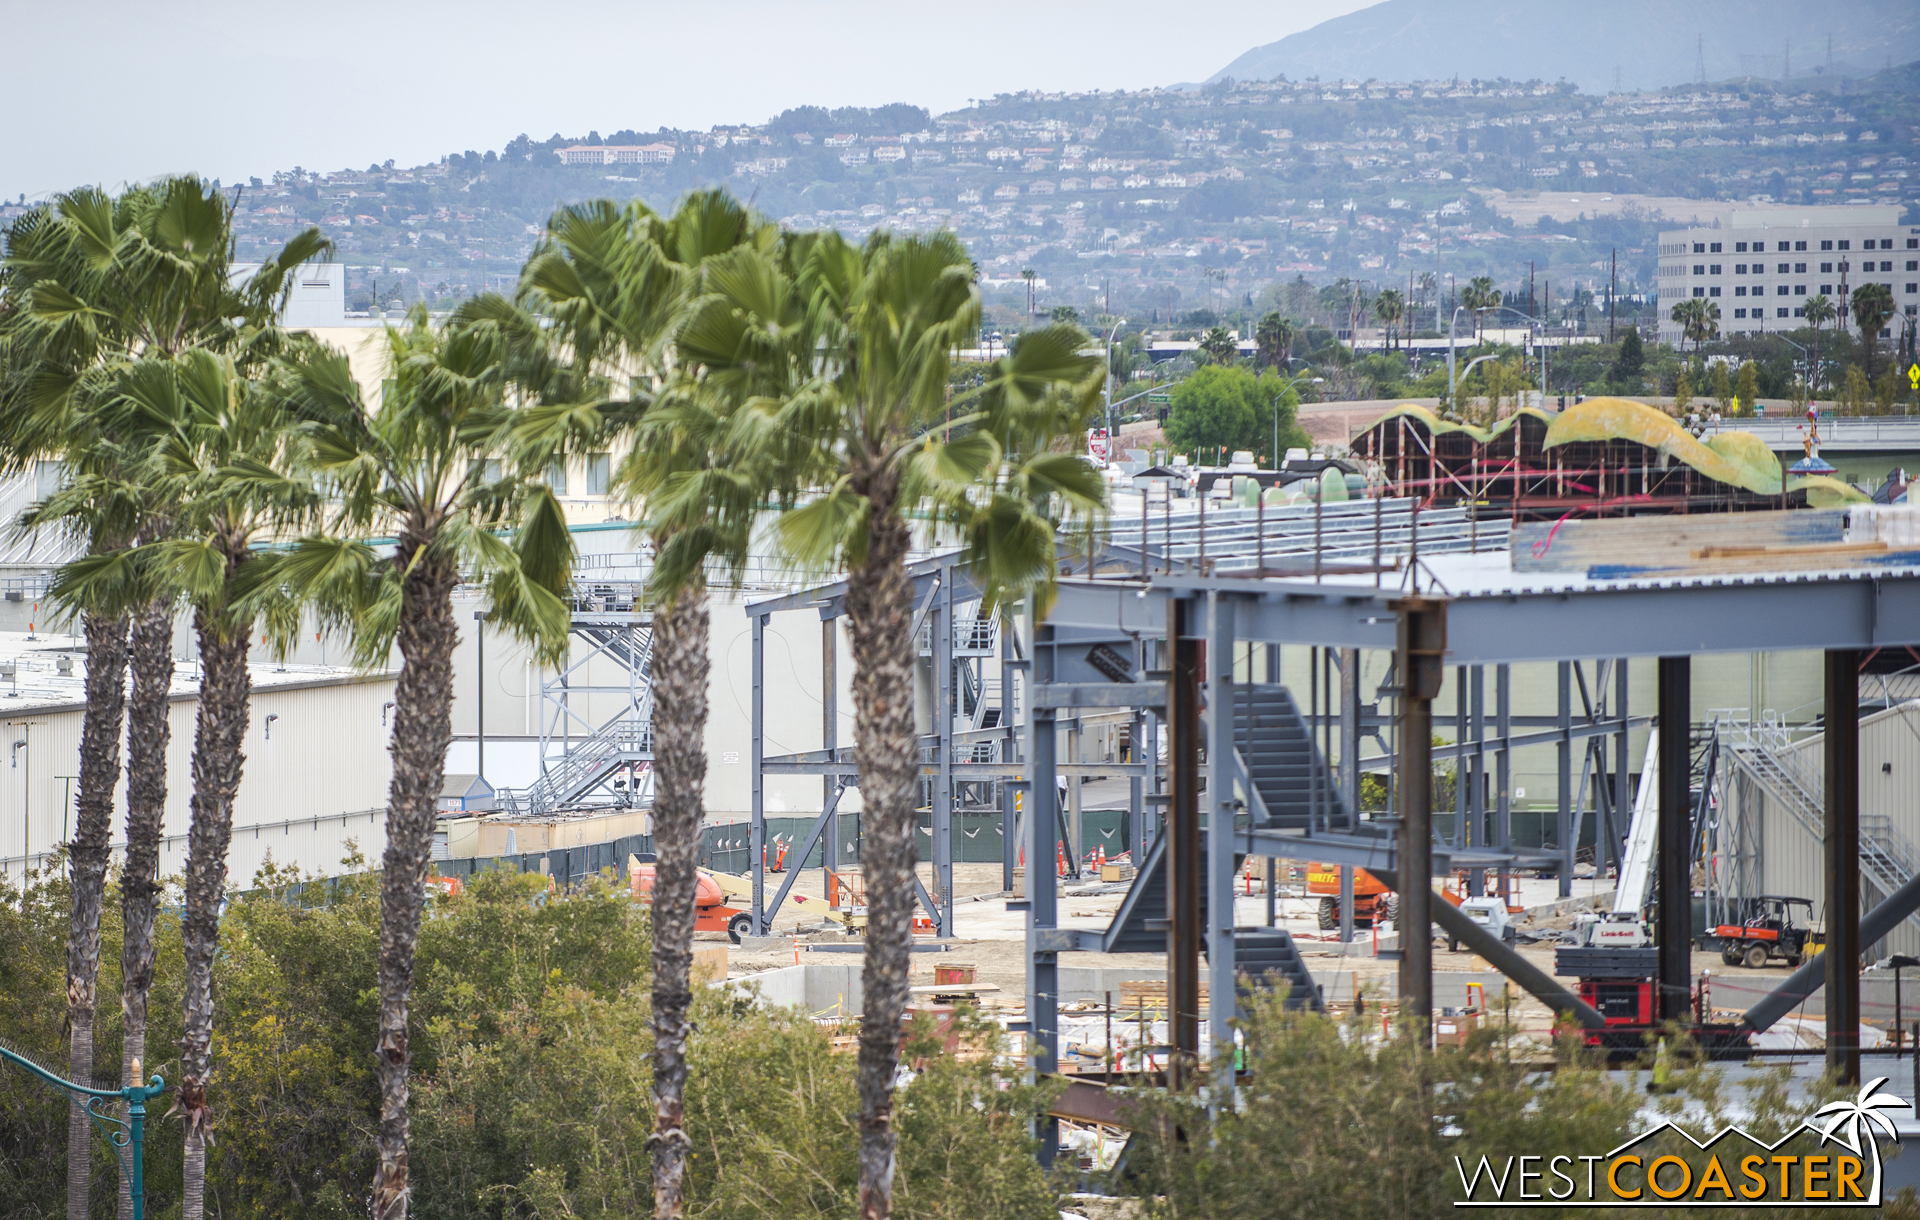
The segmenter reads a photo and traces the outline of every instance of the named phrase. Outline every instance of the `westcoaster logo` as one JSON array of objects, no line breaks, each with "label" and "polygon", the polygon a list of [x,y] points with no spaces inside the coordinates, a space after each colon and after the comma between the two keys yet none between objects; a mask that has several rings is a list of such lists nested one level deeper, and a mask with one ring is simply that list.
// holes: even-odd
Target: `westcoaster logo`
[{"label": "westcoaster logo", "polygon": [[1462,1195],[1455,1207],[1586,1207],[1771,1205],[1821,1203],[1827,1206],[1879,1207],[1882,1195],[1882,1162],[1877,1142],[1881,1135],[1898,1143],[1897,1129],[1883,1111],[1907,1107],[1904,1100],[1879,1092],[1887,1077],[1869,1082],[1854,1098],[1827,1104],[1799,1127],[1768,1143],[1733,1125],[1702,1142],[1673,1122],[1663,1122],[1607,1153],[1588,1155],[1522,1155],[1503,1158],[1481,1157],[1474,1167],[1455,1157]]}]

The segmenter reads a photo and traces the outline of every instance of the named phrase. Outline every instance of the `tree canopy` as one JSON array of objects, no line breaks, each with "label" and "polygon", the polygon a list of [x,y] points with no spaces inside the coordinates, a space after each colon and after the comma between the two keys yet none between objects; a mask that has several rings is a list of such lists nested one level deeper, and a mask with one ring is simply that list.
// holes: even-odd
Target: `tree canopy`
[{"label": "tree canopy", "polygon": [[1173,389],[1166,429],[1167,441],[1176,451],[1191,452],[1208,448],[1242,449],[1264,452],[1271,448],[1276,410],[1279,414],[1281,448],[1311,444],[1296,422],[1297,393],[1273,371],[1257,377],[1244,366],[1209,365],[1196,371]]}]

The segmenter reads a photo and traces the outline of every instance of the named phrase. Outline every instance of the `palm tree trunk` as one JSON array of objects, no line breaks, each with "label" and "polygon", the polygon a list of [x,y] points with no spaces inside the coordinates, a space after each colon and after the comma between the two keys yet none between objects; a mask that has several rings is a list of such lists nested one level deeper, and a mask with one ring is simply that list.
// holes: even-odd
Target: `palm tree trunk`
[{"label": "palm tree trunk", "polygon": [[[83,719],[74,831],[70,852],[72,901],[67,964],[68,1021],[71,1035],[69,1078],[87,1086],[93,1083],[94,1027],[105,872],[109,864],[113,798],[120,771],[120,738],[124,716],[128,621],[124,614],[109,616],[89,614],[84,618],[87,641],[86,711]],[[92,1140],[91,1121],[80,1104],[71,1104],[68,1123],[67,1210],[68,1220],[86,1220],[89,1214]]]},{"label": "palm tree trunk", "polygon": [[[443,559],[421,559],[403,579],[403,608],[396,640],[404,662],[396,686],[387,846],[383,861],[381,943],[379,963],[380,1023],[376,1054],[382,1109],[377,1135],[378,1161],[371,1209],[375,1220],[405,1220],[409,1204],[408,1157],[408,1007],[437,800],[444,781],[445,759],[451,736],[452,656],[459,636],[450,601],[458,573]],[[405,534],[400,542],[402,554],[417,554],[433,540]]]},{"label": "palm tree trunk", "polygon": [[652,1020],[655,1041],[653,1097],[656,1121],[651,1138],[655,1220],[679,1220],[685,1212],[684,1170],[690,1142],[683,1127],[691,996],[690,974],[706,762],[704,735],[708,714],[710,612],[702,589],[687,589],[656,614],[653,640],[655,791],[653,819],[656,860],[652,902]]},{"label": "palm tree trunk", "polygon": [[251,622],[200,609],[195,616],[203,673],[199,698],[192,768],[193,789],[182,930],[185,962],[181,1084],[176,1104],[186,1123],[182,1220],[203,1220],[205,1192],[206,1142],[211,1117],[208,1099],[213,1013],[210,972],[217,949],[233,804],[245,762],[242,746],[250,717],[250,679],[246,666]]},{"label": "palm tree trunk", "polygon": [[[155,957],[153,937],[159,887],[156,877],[166,795],[166,753],[170,739],[169,693],[174,670],[171,605],[165,601],[153,601],[134,618],[130,644],[132,687],[127,713],[128,795],[126,864],[121,883],[123,918],[122,978],[123,1029],[122,1084],[138,1084],[144,1062],[149,1002]],[[119,1187],[119,1220],[131,1220],[131,1198],[124,1177]]]},{"label": "palm tree trunk", "polygon": [[869,531],[866,561],[849,572],[846,602],[855,667],[853,687],[865,830],[862,861],[869,911],[863,979],[863,1016],[858,1053],[860,1220],[887,1220],[891,1213],[896,1143],[892,1114],[902,1015],[909,992],[917,774],[913,684],[912,589],[905,565],[911,535],[894,510],[894,483],[870,488]]}]

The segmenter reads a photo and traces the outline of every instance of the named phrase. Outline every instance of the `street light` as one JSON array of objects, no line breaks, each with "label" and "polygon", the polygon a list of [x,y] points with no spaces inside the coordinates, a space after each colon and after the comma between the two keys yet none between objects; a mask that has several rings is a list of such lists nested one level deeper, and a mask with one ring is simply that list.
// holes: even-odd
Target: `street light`
[{"label": "street light", "polygon": [[1111,361],[1112,345],[1118,329],[1124,322],[1124,318],[1117,318],[1113,324],[1105,345],[1106,368],[1105,373],[1105,385],[1106,413],[1108,420],[1108,455],[1110,460],[1117,437],[1117,421],[1113,411],[1114,405],[1111,395],[1112,391],[1112,372]]},{"label": "street light", "polygon": [[1305,380],[1312,384],[1324,384],[1324,378],[1314,377],[1309,380],[1305,373],[1284,383],[1271,400],[1271,406],[1273,421],[1273,446],[1272,450],[1273,468],[1276,472],[1280,469],[1281,459],[1279,444],[1278,411],[1278,399],[1287,391]]}]

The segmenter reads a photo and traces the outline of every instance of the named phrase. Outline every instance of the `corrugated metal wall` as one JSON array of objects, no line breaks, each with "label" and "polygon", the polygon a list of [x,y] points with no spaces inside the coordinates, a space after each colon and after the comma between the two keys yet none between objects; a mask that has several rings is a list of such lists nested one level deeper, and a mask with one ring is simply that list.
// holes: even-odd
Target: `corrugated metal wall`
[{"label": "corrugated metal wall", "polygon": [[[1863,718],[1860,723],[1861,815],[1888,817],[1894,831],[1920,861],[1920,702],[1912,702]],[[1823,913],[1824,891],[1822,845],[1790,814],[1743,779],[1733,787],[1736,810],[1754,812],[1761,892],[1808,897],[1814,901],[1817,913]],[[1908,919],[1872,951],[1877,957],[1892,953],[1920,955],[1920,926]],[[1824,771],[1824,735],[1813,735],[1788,748],[1808,776],[1819,777]],[[1869,893],[1864,900],[1869,907],[1881,896]]]},{"label": "corrugated metal wall", "polygon": [[[252,696],[243,777],[235,802],[229,884],[249,888],[254,871],[268,858],[312,872],[338,873],[347,840],[354,839],[369,861],[377,861],[386,844],[383,810],[391,770],[381,706],[393,698],[394,680],[386,676],[329,678],[277,688],[257,689]],[[0,767],[0,860],[16,876],[24,847],[36,869],[54,844],[70,837],[82,711],[71,707],[6,716],[2,707],[10,765]],[[197,700],[186,696],[171,703],[167,802],[161,858],[162,875],[180,871],[186,856]],[[124,843],[125,777],[116,796],[114,844]]]}]

